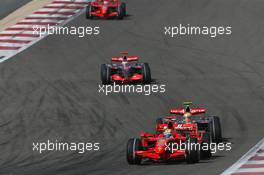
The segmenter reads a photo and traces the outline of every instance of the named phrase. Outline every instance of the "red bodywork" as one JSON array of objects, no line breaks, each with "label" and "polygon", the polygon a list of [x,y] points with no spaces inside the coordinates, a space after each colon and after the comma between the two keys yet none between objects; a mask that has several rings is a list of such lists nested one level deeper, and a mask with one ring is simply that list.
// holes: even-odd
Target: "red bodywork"
[{"label": "red bodywork", "polygon": [[[190,112],[192,115],[202,114],[206,112],[208,110],[205,108],[192,108],[191,107]],[[175,109],[171,109],[170,112],[172,114],[181,115],[185,114],[186,110],[185,108],[173,108]]]},{"label": "red bodywork", "polygon": [[102,0],[97,0],[93,2],[90,2],[91,8],[91,16],[98,17],[117,17],[118,15],[118,13],[116,9],[120,7],[121,3],[120,1],[116,0],[108,0],[100,1]]},{"label": "red bodywork", "polygon": [[[189,112],[193,116],[201,114],[206,114],[204,113],[208,110],[205,108],[189,108],[188,111],[186,111],[186,108],[174,108],[170,110],[170,113],[176,115],[180,115],[182,117],[186,112]],[[199,123],[208,123],[209,121],[206,117],[202,117],[202,121],[200,118]],[[197,121],[197,120],[190,118],[191,119],[187,119],[188,121],[186,122],[192,123],[196,123]],[[176,117],[174,116],[170,117],[165,117],[168,119],[172,119]]]},{"label": "red bodywork", "polygon": [[[142,133],[141,136],[141,140],[143,148],[145,148],[144,150],[136,151],[135,153],[136,155],[141,157],[142,158],[148,158],[152,160],[157,162],[160,161],[166,161],[172,159],[184,159],[186,156],[186,151],[184,147],[183,146],[186,142],[188,138],[188,137],[195,138],[197,139],[197,143],[201,144],[203,140],[202,141],[203,133],[205,132],[200,132],[198,131],[198,127],[196,123],[187,123],[181,124],[173,123],[172,132],[172,137],[168,138],[165,138],[162,132],[156,134]],[[167,124],[161,124],[157,126],[157,130],[165,131],[164,130],[164,128],[169,124],[165,123]]]},{"label": "red bodywork", "polygon": [[169,138],[164,138],[164,134],[154,135],[156,134],[142,133],[141,135],[141,139],[142,145],[145,149],[144,150],[136,151],[135,154],[140,157],[143,158],[148,158],[156,162],[162,161],[166,161],[170,159],[184,159],[186,152],[185,154],[185,149],[178,149],[172,150],[171,144],[176,144],[180,145],[182,143],[186,140],[186,137],[182,136],[183,135],[176,133],[178,132],[173,132],[173,137]]},{"label": "red bodywork", "polygon": [[163,132],[165,127],[167,127],[169,122],[171,122],[173,123],[173,127],[175,131],[176,132],[184,136],[188,135],[193,138],[197,138],[198,143],[200,143],[202,142],[202,138],[203,134],[205,131],[198,131],[198,127],[196,123],[185,123],[179,124],[175,122],[173,122],[172,117],[167,117],[168,121],[168,122],[161,124],[156,125],[156,129],[157,133],[161,133]]},{"label": "red bodywork", "polygon": [[[176,121],[172,120],[176,118],[176,116],[168,116],[164,118],[168,121],[167,122],[159,124],[156,125],[156,132],[159,133],[163,132],[164,128],[168,126],[168,123],[173,123],[173,128],[174,126],[175,131],[180,133],[183,135],[189,134],[192,138],[197,138],[198,143],[200,143],[201,144],[203,140],[203,134],[207,131],[200,131],[199,132],[197,123],[196,123],[190,119],[188,119],[185,121],[180,123],[174,122]],[[193,115],[203,114],[208,110],[205,108],[190,108],[188,112],[189,112]],[[186,109],[184,108],[173,108],[175,109],[171,109],[170,112],[172,114],[181,115],[181,117],[186,113]],[[206,120],[202,121],[205,122],[209,122]]]},{"label": "red bodywork", "polygon": [[123,77],[118,74],[113,74],[115,75],[111,75],[111,77],[113,81],[115,81],[119,82],[117,81],[125,83],[126,82],[139,81],[143,79],[143,78],[142,74],[134,74],[133,76],[129,77]]},{"label": "red bodywork", "polygon": [[[137,56],[127,56],[127,60],[128,62],[131,61],[138,61],[139,57]],[[112,57],[112,59],[111,60],[116,62],[120,62],[124,61],[124,57]]]},{"label": "red bodywork", "polygon": [[[202,144],[203,140],[203,135],[206,131],[205,130],[199,131],[198,128],[198,124],[194,122],[190,119],[184,121],[183,119],[180,123],[178,123],[175,121],[173,120],[177,117],[175,116],[168,116],[164,118],[168,121],[156,125],[156,132],[158,133],[162,133],[164,130],[164,128],[168,127],[168,123],[173,123],[173,127],[175,131],[183,135],[184,136],[188,135],[193,138],[196,138],[198,143]],[[193,115],[195,115],[205,113],[205,111],[208,109],[202,108],[191,108],[189,112]],[[170,113],[175,114],[182,115],[186,112],[184,108],[174,108],[176,109],[171,109]]]},{"label": "red bodywork", "polygon": [[[111,75],[111,78],[113,81],[125,83],[126,82],[131,82],[140,81],[144,78],[143,77],[142,73],[134,73],[130,76],[124,77],[126,76],[122,76],[118,73],[115,73]],[[126,71],[128,72],[130,68],[130,66],[129,62],[138,61],[139,59],[139,57],[137,56],[126,56],[126,61],[129,63],[125,65],[123,65],[123,71],[126,72]],[[112,57],[111,60],[113,62],[118,62],[122,63],[124,61],[124,57]],[[133,66],[134,69],[139,70],[135,72],[141,72],[139,71],[143,68],[140,65],[138,66]],[[118,68],[119,67],[112,67],[112,71],[115,72]],[[123,55],[127,55],[129,53],[125,52],[122,52]]]}]

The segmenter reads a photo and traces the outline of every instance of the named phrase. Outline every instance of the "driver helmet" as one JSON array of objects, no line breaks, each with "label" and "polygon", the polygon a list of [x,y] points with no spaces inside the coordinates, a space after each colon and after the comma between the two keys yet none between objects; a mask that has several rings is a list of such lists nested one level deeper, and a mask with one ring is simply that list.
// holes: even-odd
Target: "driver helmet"
[{"label": "driver helmet", "polygon": [[128,63],[127,56],[124,56],[123,59],[122,63],[124,64]]},{"label": "driver helmet", "polygon": [[99,0],[101,3],[106,4],[108,3],[108,0]]},{"label": "driver helmet", "polygon": [[185,112],[183,116],[186,118],[191,117],[193,115],[189,112]]},{"label": "driver helmet", "polygon": [[172,135],[173,124],[174,123],[170,122],[167,124],[169,125],[164,127],[164,131],[163,134],[165,138],[170,138]]},{"label": "driver helmet", "polygon": [[186,122],[188,122],[190,117],[193,115],[189,112],[185,112],[183,116]]}]

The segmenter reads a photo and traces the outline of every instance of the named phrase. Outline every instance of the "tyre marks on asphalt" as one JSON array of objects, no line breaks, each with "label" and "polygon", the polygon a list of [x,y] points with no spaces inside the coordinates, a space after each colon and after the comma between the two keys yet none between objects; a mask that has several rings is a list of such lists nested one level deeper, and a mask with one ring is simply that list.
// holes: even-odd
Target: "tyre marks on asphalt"
[{"label": "tyre marks on asphalt", "polygon": [[260,142],[251,149],[242,157],[234,164],[220,175],[263,175],[264,173],[264,137]]},{"label": "tyre marks on asphalt", "polygon": [[48,35],[40,36],[35,32],[34,26],[38,26],[45,27],[60,26],[64,25],[68,22],[73,19],[81,13],[82,9],[84,9],[90,0],[54,0],[52,3],[47,5],[28,16],[22,20],[16,23],[15,25],[8,28],[1,32],[0,33],[0,55],[4,55],[0,57],[0,63],[8,59],[44,38],[44,37]]}]

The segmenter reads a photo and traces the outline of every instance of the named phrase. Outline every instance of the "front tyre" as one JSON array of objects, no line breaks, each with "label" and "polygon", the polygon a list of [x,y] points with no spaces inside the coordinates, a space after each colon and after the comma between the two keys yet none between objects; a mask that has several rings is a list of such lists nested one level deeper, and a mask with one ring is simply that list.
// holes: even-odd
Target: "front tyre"
[{"label": "front tyre", "polygon": [[211,158],[212,155],[210,147],[211,145],[211,137],[209,132],[207,132],[203,134],[202,141],[203,139],[201,147],[202,148],[201,151],[201,157],[205,159],[207,159]]},{"label": "front tyre", "polygon": [[185,141],[186,145],[186,149],[185,152],[186,158],[186,162],[189,164],[198,163],[200,159],[200,152],[199,147],[197,141],[197,139],[195,138],[190,138],[190,136],[186,142]]},{"label": "front tyre", "polygon": [[142,67],[143,81],[144,84],[150,84],[151,82],[151,73],[150,68],[148,63],[143,63]]},{"label": "front tyre", "polygon": [[126,4],[124,3],[120,3],[122,4],[118,7],[117,12],[118,14],[117,18],[121,20],[126,16]]},{"label": "front tyre", "polygon": [[102,64],[101,67],[101,78],[102,84],[106,85],[104,84],[110,84],[111,82],[111,71],[110,66],[109,68],[106,64]]},{"label": "front tyre", "polygon": [[127,162],[130,164],[137,164],[137,165],[141,164],[141,157],[140,157],[136,155],[136,151],[142,150],[142,145],[140,139],[134,138],[130,139],[129,139],[127,143],[127,153],[126,158],[127,156]]},{"label": "front tyre", "polygon": [[92,19],[92,17],[91,13],[92,9],[91,5],[88,5],[86,8],[86,19]]},{"label": "front tyre", "polygon": [[160,134],[164,131],[163,130],[161,131],[158,127],[159,125],[164,124],[164,121],[162,117],[158,118],[156,120],[156,134]]},{"label": "front tyre", "polygon": [[164,123],[164,119],[161,117],[160,117],[156,119],[156,125],[163,124]]},{"label": "front tyre", "polygon": [[221,127],[220,118],[217,116],[212,116],[211,118],[210,116],[209,129],[212,139],[213,142],[218,143],[222,141],[222,134]]},{"label": "front tyre", "polygon": [[124,9],[123,14],[124,12],[124,17],[127,16],[126,7],[126,3],[122,3],[121,5],[123,6],[123,11]]}]

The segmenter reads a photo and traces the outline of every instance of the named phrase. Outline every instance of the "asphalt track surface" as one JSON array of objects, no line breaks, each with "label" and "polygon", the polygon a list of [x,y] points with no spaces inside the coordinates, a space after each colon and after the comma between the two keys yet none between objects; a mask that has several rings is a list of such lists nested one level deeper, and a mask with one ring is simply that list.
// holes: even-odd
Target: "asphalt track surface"
[{"label": "asphalt track surface", "polygon": [[31,1],[32,0],[1,0],[0,5],[0,19],[2,19],[20,7]]},{"label": "asphalt track surface", "polygon": [[[101,34],[97,36],[82,38],[75,36],[50,36],[23,52],[0,65],[0,109],[1,113],[0,124],[0,174],[18,175],[41,174],[58,175],[111,174],[120,175],[149,174],[153,175],[168,174],[219,174],[233,163],[263,137],[264,90],[263,47],[263,21],[264,13],[262,9],[264,2],[260,0],[209,1],[171,0],[162,1],[142,0],[135,0],[127,2],[129,17],[123,21],[109,20],[101,20],[87,21],[83,15],[72,21],[67,25],[82,26],[101,26]],[[183,162],[167,165],[128,166],[125,157],[125,149],[127,140],[132,137],[136,137],[142,131],[154,131],[154,122],[157,117],[168,113],[168,109],[179,105],[186,100],[192,100],[195,104],[209,108],[209,114],[220,115],[222,122],[224,139],[233,143],[232,152],[219,152],[210,160],[204,160],[197,164],[187,165]],[[136,94],[112,94],[107,96],[98,93],[99,73],[100,64],[108,61],[111,56],[115,55],[121,51],[126,51],[141,56],[143,61],[149,62],[156,83],[166,84],[166,93],[147,96]],[[194,25],[232,25],[232,35],[213,39],[208,37],[195,36],[191,37],[169,38],[163,35],[163,27],[167,25],[177,25],[181,23],[188,23]],[[70,152],[48,152],[40,154],[32,151],[32,143],[48,140],[60,139],[64,141],[101,142],[101,148],[100,152],[88,152],[81,154]]]}]

